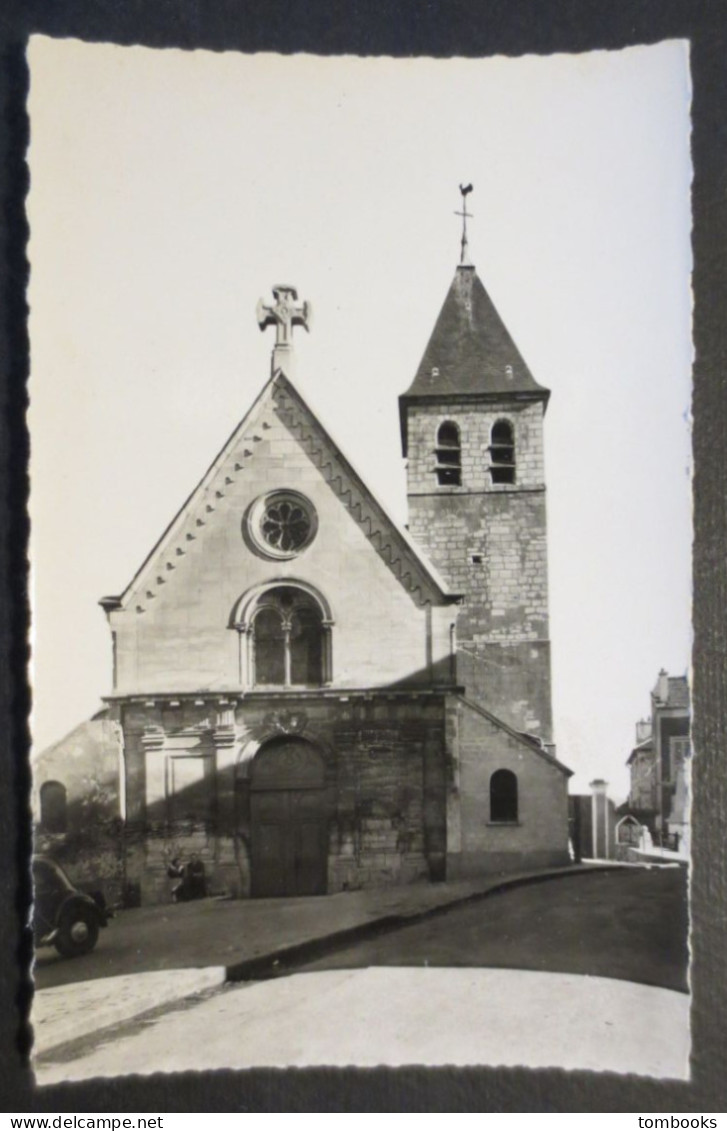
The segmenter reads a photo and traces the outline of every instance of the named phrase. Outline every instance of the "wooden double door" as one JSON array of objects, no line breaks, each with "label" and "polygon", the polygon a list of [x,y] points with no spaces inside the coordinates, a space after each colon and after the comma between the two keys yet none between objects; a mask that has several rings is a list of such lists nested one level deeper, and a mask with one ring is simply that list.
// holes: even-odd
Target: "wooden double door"
[{"label": "wooden double door", "polygon": [[315,747],[304,741],[290,739],[271,743],[259,752],[253,765],[251,785],[251,894],[255,897],[325,895],[327,888],[329,797],[325,781],[325,763]]}]

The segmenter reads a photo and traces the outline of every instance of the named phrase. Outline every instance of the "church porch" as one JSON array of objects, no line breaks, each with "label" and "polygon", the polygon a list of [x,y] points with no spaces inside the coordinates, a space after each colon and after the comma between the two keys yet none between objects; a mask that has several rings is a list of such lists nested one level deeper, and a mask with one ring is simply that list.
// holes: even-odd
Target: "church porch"
[{"label": "church porch", "polygon": [[125,864],[128,902],[159,903],[172,899],[172,882],[167,873],[170,860],[195,855],[204,863],[208,893],[241,898],[321,894],[445,878],[447,764],[443,692],[350,691],[346,693],[318,690],[281,695],[270,693],[135,697],[118,698],[114,705],[123,729],[127,809]]}]

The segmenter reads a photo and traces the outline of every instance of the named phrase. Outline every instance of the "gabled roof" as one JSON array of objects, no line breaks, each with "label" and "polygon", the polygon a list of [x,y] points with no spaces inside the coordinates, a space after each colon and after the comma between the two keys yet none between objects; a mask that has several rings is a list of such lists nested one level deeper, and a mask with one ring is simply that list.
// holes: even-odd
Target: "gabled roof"
[{"label": "gabled roof", "polygon": [[108,719],[110,715],[109,708],[105,706],[96,711],[93,715],[77,724],[61,738],[40,750],[35,747],[31,747],[31,761],[35,762],[48,757],[67,746],[76,738],[90,728],[91,724]]},{"label": "gabled roof", "polygon": [[631,765],[637,756],[641,753],[652,751],[654,750],[654,740],[652,735],[651,735],[635,746],[631,752],[627,760],[626,765]]},{"label": "gabled roof", "polygon": [[466,707],[485,718],[495,726],[504,731],[511,737],[539,756],[568,777],[572,776],[574,772],[548,752],[536,736],[517,731],[497,716],[485,708],[460,694],[457,699]]},{"label": "gabled roof", "polygon": [[434,398],[456,398],[499,399],[503,396],[524,399],[549,400],[549,391],[536,382],[473,267],[468,265],[459,265],[412,384],[399,400],[403,419],[407,403],[414,400]]},{"label": "gabled roof", "polygon": [[104,597],[100,602],[108,613],[138,600],[137,612],[143,612],[155,584],[167,580],[189,549],[189,542],[204,538],[204,529],[237,477],[244,475],[246,467],[255,457],[256,430],[269,428],[264,415],[275,414],[296,437],[353,518],[362,528],[376,551],[419,605],[429,602],[448,603],[458,598],[406,533],[399,528],[357,473],[288,377],[279,370],[268,381],[209,468],[177,513],[120,597]]}]

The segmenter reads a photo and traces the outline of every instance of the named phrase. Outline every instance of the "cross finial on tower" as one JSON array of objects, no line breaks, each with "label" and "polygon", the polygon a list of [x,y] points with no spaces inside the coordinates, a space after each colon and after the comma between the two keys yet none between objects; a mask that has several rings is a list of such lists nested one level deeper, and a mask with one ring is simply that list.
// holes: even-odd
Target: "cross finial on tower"
[{"label": "cross finial on tower", "polygon": [[462,229],[461,248],[460,265],[467,266],[471,266],[469,258],[467,231],[467,218],[474,218],[467,210],[467,195],[473,191],[473,186],[471,183],[467,185],[460,184],[459,189],[462,196],[462,211],[457,211],[455,214],[462,217]]},{"label": "cross finial on tower", "polygon": [[272,289],[275,300],[274,306],[265,305],[263,298],[259,300],[256,310],[257,319],[260,329],[264,330],[271,325],[276,326],[276,338],[272,356],[271,366],[273,374],[280,370],[291,376],[293,367],[292,334],[293,326],[303,326],[308,332],[310,325],[312,313],[309,302],[304,302],[299,306],[295,305],[298,297],[296,288],[288,285],[275,285]]}]

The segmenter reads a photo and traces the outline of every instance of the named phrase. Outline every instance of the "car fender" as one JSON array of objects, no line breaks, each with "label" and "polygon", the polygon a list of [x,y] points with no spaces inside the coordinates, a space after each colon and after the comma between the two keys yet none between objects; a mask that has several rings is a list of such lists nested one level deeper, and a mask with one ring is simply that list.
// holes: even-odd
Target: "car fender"
[{"label": "car fender", "polygon": [[70,893],[62,902],[59,906],[56,917],[56,923],[59,924],[69,911],[72,912],[77,909],[82,907],[87,910],[91,910],[95,916],[100,926],[106,926],[106,917],[101,912],[98,906],[93,899],[80,893]]}]

